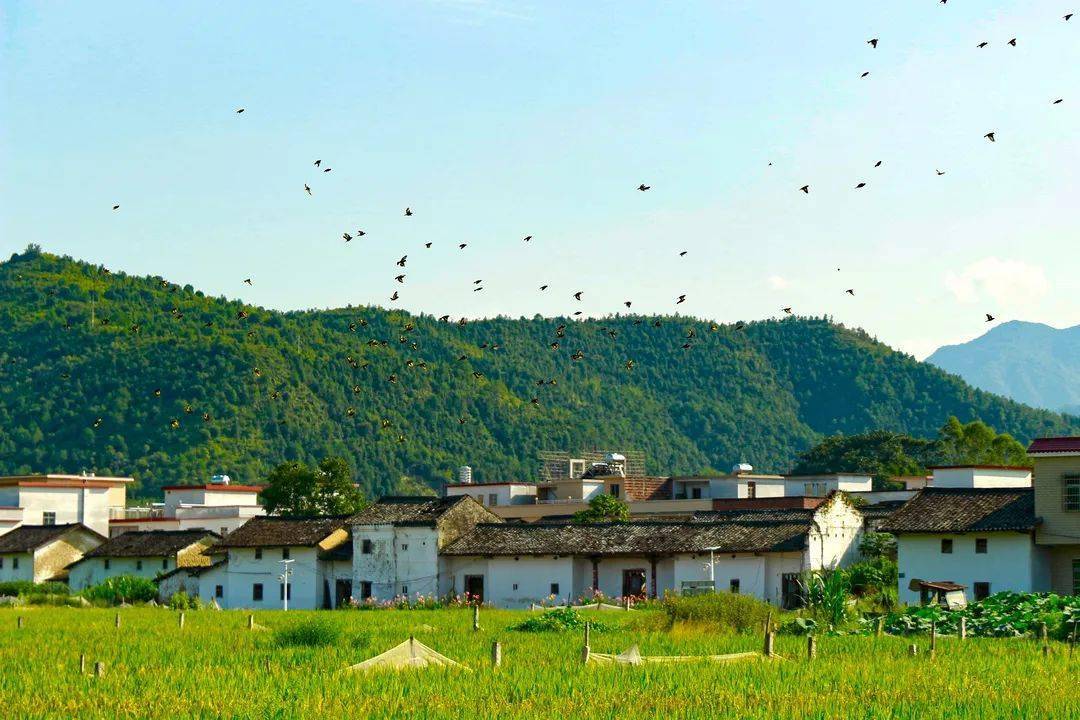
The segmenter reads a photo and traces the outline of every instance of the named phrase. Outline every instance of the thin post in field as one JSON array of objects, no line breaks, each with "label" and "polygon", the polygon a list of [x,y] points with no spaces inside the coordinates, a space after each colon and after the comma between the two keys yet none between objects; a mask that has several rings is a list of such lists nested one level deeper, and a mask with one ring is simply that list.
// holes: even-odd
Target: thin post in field
[{"label": "thin post in field", "polygon": [[480,627],[479,614],[479,604],[473,606],[473,631],[479,631]]},{"label": "thin post in field", "polygon": [[813,634],[809,634],[807,640],[807,654],[808,660],[812,660],[816,657],[817,651],[816,642],[816,638]]},{"label": "thin post in field", "polygon": [[179,629],[183,629],[185,622],[185,612],[181,611],[178,618],[178,625]]},{"label": "thin post in field", "polygon": [[966,639],[966,617],[962,617],[959,619],[958,636],[961,641],[962,640]]},{"label": "thin post in field", "polygon": [[98,661],[94,665],[94,676],[99,677],[103,676],[105,672],[105,666],[104,662]]},{"label": "thin post in field", "polygon": [[254,615],[249,613],[247,620],[247,625],[249,630],[254,630]]},{"label": "thin post in field", "polygon": [[493,667],[500,667],[502,663],[502,650],[500,642],[496,640],[492,645],[491,658]]},{"label": "thin post in field", "polygon": [[86,670],[86,657],[84,653],[79,654],[79,675],[85,674]]},{"label": "thin post in field", "polygon": [[121,616],[119,612],[118,611],[115,615],[115,628],[119,629],[121,626]]}]

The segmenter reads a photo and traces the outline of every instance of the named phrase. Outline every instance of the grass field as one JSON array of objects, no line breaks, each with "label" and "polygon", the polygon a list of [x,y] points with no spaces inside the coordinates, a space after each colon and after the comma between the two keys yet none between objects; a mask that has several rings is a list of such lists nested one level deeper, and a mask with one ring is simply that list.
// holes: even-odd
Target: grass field
[{"label": "grass field", "polygon": [[[1053,643],[1048,659],[1032,639],[939,639],[935,658],[927,656],[928,638],[821,637],[816,660],[806,660],[806,638],[777,636],[776,651],[787,659],[723,664],[698,663],[626,667],[582,666],[580,633],[523,633],[508,629],[530,614],[522,611],[483,610],[480,631],[474,633],[469,609],[358,612],[258,612],[254,620],[268,631],[248,631],[246,612],[188,612],[181,630],[176,612],[157,608],[91,609],[27,607],[0,610],[0,707],[4,718],[107,718],[176,717],[270,718],[567,718],[739,717],[756,718],[915,718],[1080,717],[1080,652],[1072,659],[1065,644]],[[595,652],[619,652],[636,642],[644,654],[715,654],[761,649],[760,636],[713,633],[703,626],[665,627],[663,614],[655,611],[585,613],[612,627],[606,632],[593,632],[591,644]],[[343,669],[399,643],[411,635],[472,669],[426,669],[369,673],[343,673]],[[337,641],[326,647],[281,647],[276,640],[280,630],[315,618],[341,629]],[[491,668],[491,643],[502,642],[503,666]],[[105,676],[96,679],[90,672],[95,661],[105,662]],[[88,673],[79,674],[79,653],[86,653]],[[917,658],[907,654],[911,642],[921,645]]]}]

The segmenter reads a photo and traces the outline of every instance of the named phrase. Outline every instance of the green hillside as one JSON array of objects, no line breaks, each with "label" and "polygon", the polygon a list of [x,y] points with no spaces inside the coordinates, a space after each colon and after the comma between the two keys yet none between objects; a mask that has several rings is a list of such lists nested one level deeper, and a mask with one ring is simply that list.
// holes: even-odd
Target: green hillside
[{"label": "green hillside", "polygon": [[136,277],[30,250],[0,265],[0,473],[92,471],[135,475],[147,495],[164,484],[202,480],[221,471],[245,482],[262,478],[273,464],[289,459],[311,462],[329,454],[343,454],[370,493],[388,492],[405,476],[432,482],[448,478],[459,464],[471,464],[479,480],[534,478],[538,449],[634,448],[646,451],[650,473],[687,473],[721,469],[744,460],[763,470],[786,471],[797,454],[825,434],[882,428],[931,437],[949,415],[982,420],[1025,441],[1038,434],[1080,432],[1080,420],[1035,410],[974,389],[957,378],[821,318],[749,323],[744,330],[683,317],[620,317],[572,323],[568,318],[492,319],[459,324],[372,307],[281,313],[218,298],[156,278]]}]

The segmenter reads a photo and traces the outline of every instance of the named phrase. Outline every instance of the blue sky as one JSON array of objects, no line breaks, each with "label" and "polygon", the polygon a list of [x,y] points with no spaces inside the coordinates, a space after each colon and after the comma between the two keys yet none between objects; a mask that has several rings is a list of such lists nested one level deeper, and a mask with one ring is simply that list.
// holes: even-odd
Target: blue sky
[{"label": "blue sky", "polygon": [[[35,241],[47,249],[134,273],[158,274],[208,291],[280,309],[372,304],[464,316],[616,312],[627,299],[641,312],[673,312],[676,295],[688,295],[680,311],[721,321],[777,316],[782,306],[858,326],[915,355],[984,333],[983,312],[1063,326],[1080,323],[1080,170],[1080,17],[1064,22],[1071,0],[848,2],[518,2],[514,0],[405,0],[359,3],[33,3],[8,0],[0,6],[0,252],[5,256]],[[403,254],[409,255],[404,287],[393,281]],[[345,245],[340,235],[360,228],[368,235]]]}]

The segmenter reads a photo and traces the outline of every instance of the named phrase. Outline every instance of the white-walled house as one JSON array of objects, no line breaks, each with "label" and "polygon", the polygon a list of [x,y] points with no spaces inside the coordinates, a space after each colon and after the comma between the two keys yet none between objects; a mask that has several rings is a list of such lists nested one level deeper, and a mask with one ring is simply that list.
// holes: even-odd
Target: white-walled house
[{"label": "white-walled house", "polygon": [[352,552],[353,598],[357,601],[383,601],[404,595],[444,596],[453,590],[444,573],[445,561],[441,555],[442,549],[466,533],[471,532],[479,522],[503,522],[468,495],[442,498],[395,496],[381,498],[352,519]]},{"label": "white-walled house", "polygon": [[838,493],[813,509],[793,508],[699,513],[691,520],[585,524],[545,523],[523,524],[481,524],[442,550],[444,592],[473,595],[497,606],[514,608],[554,599],[564,601],[591,596],[595,589],[610,597],[659,596],[667,591],[682,592],[710,586],[718,590],[746,593],[788,608],[800,603],[800,577],[803,572],[837,567],[855,559],[863,524],[860,512]]},{"label": "white-walled house", "polygon": [[490,507],[527,504],[536,504],[538,487],[536,483],[517,482],[479,483],[466,482],[468,483],[450,483],[445,486],[445,497],[469,496],[482,505]]},{"label": "white-walled house", "polygon": [[932,474],[927,487],[944,488],[1032,488],[1033,467],[982,465],[962,465],[960,466],[942,466],[930,468]]},{"label": "white-walled house", "polygon": [[0,477],[0,535],[21,525],[50,525],[80,523],[103,535],[108,535],[110,513],[125,507],[127,486],[133,482],[133,478],[100,476],[92,475],[39,474]]},{"label": "white-walled house", "polygon": [[88,552],[81,558],[68,566],[69,584],[72,590],[80,590],[99,584],[107,578],[122,575],[134,575],[152,580],[178,567],[194,565],[209,565],[212,561],[204,552],[220,538],[217,534],[201,530],[180,531],[132,531],[110,539]]},{"label": "white-walled house", "polygon": [[212,554],[217,559],[225,558],[225,564],[197,577],[200,598],[208,602],[214,598],[222,608],[279,609],[285,605],[285,584],[279,579],[288,565],[289,573],[288,607],[292,609],[334,608],[346,602],[352,594],[352,561],[349,555],[348,516],[310,517],[261,516],[252,518],[213,547]]},{"label": "white-walled house", "polygon": [[110,537],[133,530],[205,530],[215,532],[223,537],[247,522],[250,518],[264,515],[265,511],[257,498],[263,486],[232,484],[227,476],[215,476],[211,483],[196,485],[180,485],[163,487],[164,502],[150,507],[126,508],[113,511],[109,527]]},{"label": "white-walled house", "polygon": [[79,523],[58,525],[23,525],[0,536],[0,582],[23,580],[38,583],[50,581],[61,581],[67,578],[66,567],[106,541],[105,537]]},{"label": "white-walled house", "polygon": [[786,496],[825,497],[835,492],[858,493],[867,493],[872,491],[872,475],[860,473],[832,473],[830,474],[804,475],[788,475],[784,477]]},{"label": "white-walled house", "polygon": [[757,474],[747,471],[733,471],[730,475],[672,477],[672,497],[677,500],[720,499],[748,499],[782,497],[786,494],[785,478],[780,475]]},{"label": "white-walled house", "polygon": [[1045,590],[1049,583],[1049,565],[1045,549],[1035,545],[1034,536],[1038,523],[1034,510],[1034,490],[1024,487],[939,487],[936,478],[934,484],[923,489],[885,522],[881,530],[896,534],[899,572],[898,592],[901,602],[918,605],[931,599],[932,590],[921,583],[942,583],[963,586],[967,599],[977,601],[1001,591],[1029,592]]}]

